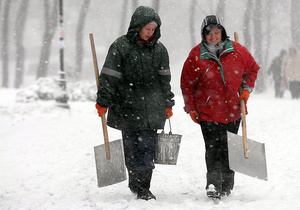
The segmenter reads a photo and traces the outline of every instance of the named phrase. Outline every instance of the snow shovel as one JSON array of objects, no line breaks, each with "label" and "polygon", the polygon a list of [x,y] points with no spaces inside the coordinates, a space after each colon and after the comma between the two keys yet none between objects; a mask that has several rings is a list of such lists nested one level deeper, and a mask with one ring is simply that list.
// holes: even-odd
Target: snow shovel
[{"label": "snow shovel", "polygon": [[[267,171],[265,151],[265,144],[257,142],[253,140],[247,138],[246,125],[246,120],[245,101],[241,99],[240,104],[242,123],[242,137],[231,132],[227,132],[228,138],[228,151],[229,165],[231,169],[240,173],[253,177],[264,180],[268,181]],[[239,42],[238,32],[234,32],[235,42]]]},{"label": "snow shovel", "polygon": [[[102,124],[104,139],[105,144],[103,145],[95,146],[94,149],[96,165],[97,177],[98,183],[98,187],[102,187],[118,183],[127,179],[125,167],[124,154],[123,145],[121,139],[109,142],[106,120],[104,113],[101,118],[102,120]],[[94,43],[93,34],[90,34],[90,39],[93,57],[95,73],[97,87],[99,87],[99,72],[98,67],[95,47]]]}]

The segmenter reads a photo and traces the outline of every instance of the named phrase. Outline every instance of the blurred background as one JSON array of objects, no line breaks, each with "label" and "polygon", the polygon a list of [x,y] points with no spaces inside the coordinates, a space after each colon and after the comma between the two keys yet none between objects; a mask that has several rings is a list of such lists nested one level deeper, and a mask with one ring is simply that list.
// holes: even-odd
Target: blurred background
[{"label": "blurred background", "polygon": [[[202,20],[208,15],[214,14],[220,17],[230,38],[234,39],[233,33],[239,31],[240,43],[246,46],[261,67],[258,77],[255,92],[263,92],[270,85],[268,81],[267,70],[273,58],[279,54],[282,49],[288,49],[293,42],[300,50],[300,0],[242,0],[141,0],[10,0],[0,0],[0,25],[1,31],[0,38],[1,48],[0,69],[0,88],[26,88],[32,84],[40,78],[49,77],[58,77],[62,61],[67,83],[82,81],[90,81],[94,83],[94,70],[89,37],[90,32],[94,35],[99,68],[101,70],[105,58],[110,44],[116,39],[127,32],[131,16],[137,7],[141,5],[153,7],[162,19],[162,36],[160,40],[166,47],[169,52],[172,75],[172,83],[176,93],[179,93],[179,80],[182,66],[190,50],[201,41],[200,30]],[[63,48],[63,59],[61,59],[61,48]],[[63,36],[64,41],[59,40]]]}]

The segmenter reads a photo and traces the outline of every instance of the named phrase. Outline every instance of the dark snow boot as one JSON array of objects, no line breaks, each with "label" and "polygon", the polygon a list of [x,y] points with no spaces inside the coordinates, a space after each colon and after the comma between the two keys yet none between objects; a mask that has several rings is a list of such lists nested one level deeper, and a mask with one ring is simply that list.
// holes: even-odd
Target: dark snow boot
[{"label": "dark snow boot", "polygon": [[152,199],[156,199],[157,198],[153,195],[149,189],[150,189],[150,184],[152,176],[152,170],[147,170],[139,172],[139,176],[138,174],[139,179],[138,179],[140,183],[139,184],[138,193],[137,198],[140,199],[148,200]]},{"label": "dark snow boot", "polygon": [[207,190],[207,194],[208,198],[215,200],[220,200],[221,198],[221,194],[218,192],[213,184],[211,184],[205,189]]},{"label": "dark snow boot", "polygon": [[229,171],[231,172],[222,173],[222,191],[221,195],[224,196],[229,196],[231,193],[232,188],[233,190],[234,184],[234,178],[235,172],[233,171]]},{"label": "dark snow boot", "polygon": [[156,201],[156,198],[151,192],[149,189],[143,189],[143,190],[138,192],[138,196],[137,197],[138,199],[142,199],[146,200],[155,199]]},{"label": "dark snow boot", "polygon": [[130,188],[131,192],[136,193],[138,192],[139,185],[138,176],[137,172],[134,170],[128,170],[129,182],[128,187]]},{"label": "dark snow boot", "polygon": [[209,172],[207,174],[207,182],[206,189],[207,191],[207,195],[210,199],[213,196],[217,197],[221,195],[222,189],[222,174],[220,170],[215,170],[217,171]]}]

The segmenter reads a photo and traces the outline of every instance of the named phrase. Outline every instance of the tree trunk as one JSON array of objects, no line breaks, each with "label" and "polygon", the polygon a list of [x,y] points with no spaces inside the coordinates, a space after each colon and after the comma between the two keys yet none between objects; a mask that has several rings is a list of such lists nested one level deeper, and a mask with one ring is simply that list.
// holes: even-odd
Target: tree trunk
[{"label": "tree trunk", "polygon": [[[256,0],[256,3],[253,17],[254,23],[254,34],[255,52],[254,56],[256,59],[257,63],[261,66],[263,66],[262,51],[263,42],[262,37],[263,37],[262,24],[262,4],[261,0]],[[255,86],[256,91],[261,92],[263,92],[265,89],[265,81],[264,83],[265,69],[263,68],[261,68],[258,74],[258,76],[256,82],[256,88]]]},{"label": "tree trunk", "polygon": [[189,20],[190,24],[190,28],[191,42],[191,47],[192,47],[196,46],[196,42],[195,27],[195,14],[196,4],[196,0],[192,0],[190,4],[190,11],[189,15],[190,21]]},{"label": "tree trunk", "polygon": [[252,8],[253,3],[252,0],[248,0],[247,2],[247,6],[244,15],[244,24],[243,30],[244,40],[244,45],[249,51],[251,47],[251,42],[250,25],[250,19],[251,21],[253,6]]},{"label": "tree trunk", "polygon": [[8,54],[9,50],[9,37],[8,39],[9,33],[9,14],[11,2],[11,0],[6,0],[4,4],[4,10],[2,22],[3,23],[2,34],[2,50],[1,48],[2,54],[2,72],[3,70],[2,77],[2,87],[7,88],[8,88],[9,84],[9,65],[8,67],[9,62],[9,58]]},{"label": "tree trunk", "polygon": [[86,17],[88,9],[90,2],[90,0],[84,0],[82,5],[81,8],[78,22],[76,32],[76,57],[75,76],[75,80],[79,80],[81,75],[82,70],[82,66],[84,54],[83,43],[83,30]]},{"label": "tree trunk", "polygon": [[44,0],[44,9],[45,13],[44,17],[45,19],[45,29],[44,33],[42,46],[39,64],[37,72],[37,78],[44,77],[48,76],[47,75],[48,68],[51,49],[52,40],[54,36],[55,31],[58,24],[58,1],[54,0],[54,3],[50,13],[50,11],[49,0]]},{"label": "tree trunk", "polygon": [[159,13],[160,3],[160,1],[158,0],[153,0],[153,7],[156,12]]},{"label": "tree trunk", "polygon": [[216,13],[219,18],[220,18],[224,25],[225,19],[225,14],[226,0],[218,0],[217,8]]},{"label": "tree trunk", "polygon": [[266,30],[267,36],[271,37],[267,39],[266,40],[266,46],[264,50],[264,56],[263,63],[266,64],[268,63],[269,55],[270,54],[269,51],[271,45],[272,37],[272,28],[271,23],[272,11],[273,1],[271,0],[267,0],[266,2],[266,6],[265,15],[264,15],[266,18]]},{"label": "tree trunk", "polygon": [[25,51],[23,45],[23,40],[24,30],[27,14],[27,10],[29,2],[29,0],[22,0],[24,1],[20,2],[20,6],[17,17],[16,21],[15,30],[16,35],[15,39],[16,49],[16,69],[14,87],[18,88],[22,85],[23,81],[24,69],[24,57]]},{"label": "tree trunk", "polygon": [[121,22],[119,35],[121,36],[122,35],[126,33],[127,32],[126,29],[127,24],[126,20],[127,22],[126,18],[128,9],[127,10],[128,0],[123,0],[122,13],[121,19],[120,23]]},{"label": "tree trunk", "polygon": [[299,23],[300,17],[300,1],[298,0],[292,0],[291,3],[291,27],[292,43],[296,45],[297,49],[300,50],[300,27]]},{"label": "tree trunk", "polygon": [[132,6],[134,12],[137,8],[138,6],[138,0],[132,0]]}]

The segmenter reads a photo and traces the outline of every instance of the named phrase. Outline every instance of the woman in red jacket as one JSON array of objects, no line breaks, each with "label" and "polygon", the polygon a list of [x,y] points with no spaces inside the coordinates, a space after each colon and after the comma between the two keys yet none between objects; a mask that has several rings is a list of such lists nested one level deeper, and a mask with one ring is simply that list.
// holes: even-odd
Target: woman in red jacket
[{"label": "woman in red jacket", "polygon": [[[254,87],[259,67],[252,56],[246,48],[238,43],[231,41],[227,35],[226,31],[218,17],[211,15],[204,18],[201,29],[202,42],[192,49],[184,64],[181,77],[181,88],[185,104],[184,110],[188,113],[194,122],[200,124],[204,140],[205,141],[207,174],[207,183],[206,188],[208,197],[213,198],[220,198],[225,195],[228,196],[233,188],[234,184],[234,172],[229,168],[227,138],[227,131],[234,133],[238,132],[240,121],[240,111],[239,100],[244,99],[246,103]],[[242,86],[242,94],[239,93]]]}]

